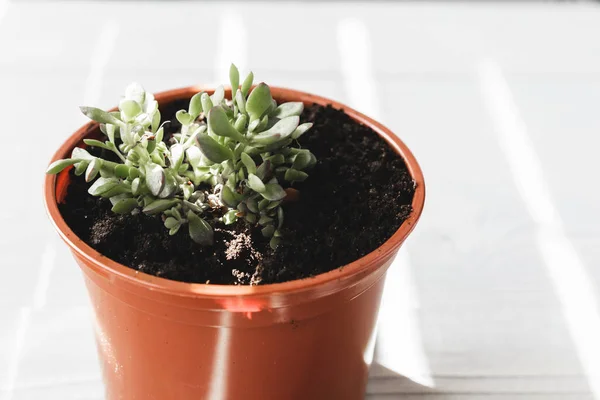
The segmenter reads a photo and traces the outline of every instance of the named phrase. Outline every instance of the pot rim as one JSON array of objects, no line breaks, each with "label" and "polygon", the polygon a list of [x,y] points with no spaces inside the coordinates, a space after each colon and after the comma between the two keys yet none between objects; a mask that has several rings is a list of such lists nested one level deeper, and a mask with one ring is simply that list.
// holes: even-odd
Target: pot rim
[{"label": "pot rim", "polygon": [[[394,254],[412,231],[421,216],[425,199],[425,187],[423,175],[420,167],[411,151],[391,130],[369,117],[334,100],[293,89],[271,86],[271,91],[274,98],[286,101],[301,101],[307,104],[331,105],[337,109],[341,109],[356,121],[368,126],[384,139],[404,161],[416,185],[412,203],[413,211],[393,235],[378,248],[359,259],[330,271],[315,276],[279,283],[251,286],[226,285],[182,282],[159,277],[141,272],[112,260],[98,252],[78,237],[71,229],[61,215],[56,198],[56,183],[59,175],[46,175],[44,182],[44,201],[47,212],[59,234],[73,252],[88,260],[96,271],[113,279],[117,277],[137,286],[170,295],[195,298],[227,298],[270,295],[274,294],[307,291],[334,281],[351,280],[359,275],[368,274],[374,271]],[[73,148],[81,143],[83,138],[99,124],[91,121],[80,128],[67,139],[53,155],[51,162],[69,156]],[[188,98],[201,91],[213,92],[215,88],[201,85],[197,85],[161,92],[154,96],[159,103],[166,103],[182,98]]]}]

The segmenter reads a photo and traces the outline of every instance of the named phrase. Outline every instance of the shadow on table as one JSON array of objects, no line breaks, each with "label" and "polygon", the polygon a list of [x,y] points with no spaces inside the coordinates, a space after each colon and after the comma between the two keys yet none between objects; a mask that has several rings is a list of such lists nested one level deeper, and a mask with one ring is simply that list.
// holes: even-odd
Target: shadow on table
[{"label": "shadow on table", "polygon": [[383,366],[377,362],[374,362],[371,367],[365,400],[383,400],[411,398],[415,395],[420,397],[423,395],[429,394],[436,395],[436,399],[443,399],[435,389],[426,385],[418,383],[394,371]]}]

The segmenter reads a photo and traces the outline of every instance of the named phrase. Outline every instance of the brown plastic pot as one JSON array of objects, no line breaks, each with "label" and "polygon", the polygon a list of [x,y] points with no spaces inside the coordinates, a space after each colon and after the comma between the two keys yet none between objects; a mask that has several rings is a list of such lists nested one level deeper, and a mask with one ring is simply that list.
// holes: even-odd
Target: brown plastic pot
[{"label": "brown plastic pot", "polygon": [[[261,286],[237,286],[194,284],[173,281],[141,273],[111,260],[94,250],[74,234],[60,214],[57,203],[63,200],[69,183],[68,172],[46,177],[44,193],[47,210],[59,234],[69,247],[82,270],[94,309],[97,341],[108,400],[158,399],[193,400],[251,399],[350,400],[363,398],[374,344],[375,327],[386,271],[401,245],[414,227],[422,211],[425,194],[422,172],[410,151],[391,131],[375,121],[337,102],[295,90],[272,88],[272,95],[279,101],[301,101],[308,105],[314,103],[341,108],[355,120],[371,127],[404,159],[417,185],[413,203],[414,211],[393,236],[373,252],[341,268],[311,278]],[[101,136],[97,124],[91,123],[79,129],[57,151],[52,160],[69,157],[72,149],[81,144],[83,138]],[[189,98],[200,90],[211,91],[202,87],[190,87],[157,94],[156,98],[161,105],[183,98]]]}]

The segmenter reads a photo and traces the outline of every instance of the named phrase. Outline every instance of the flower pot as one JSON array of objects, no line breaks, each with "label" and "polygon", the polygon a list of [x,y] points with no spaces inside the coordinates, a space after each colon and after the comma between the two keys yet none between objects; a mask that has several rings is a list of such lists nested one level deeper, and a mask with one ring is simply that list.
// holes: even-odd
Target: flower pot
[{"label": "flower pot", "polygon": [[[77,237],[62,218],[57,203],[63,200],[69,183],[68,171],[46,177],[44,194],[47,210],[58,232],[69,247],[82,270],[94,310],[97,342],[108,400],[159,399],[193,400],[204,399],[302,399],[363,399],[375,337],[375,327],[386,271],[401,245],[414,227],[422,211],[425,191],[421,170],[407,147],[385,127],[360,113],[328,99],[288,89],[272,88],[273,97],[278,101],[302,101],[307,105],[314,103],[342,108],[354,119],[369,126],[386,140],[405,162],[417,185],[412,205],[415,210],[391,238],[373,252],[341,268],[310,278],[262,286],[236,286],[193,284],[168,280],[141,273],[106,258]],[[75,132],[54,155],[54,160],[68,157],[74,147],[82,145],[82,138],[101,136],[97,124],[91,122]],[[156,98],[161,105],[190,96],[207,88],[190,87],[157,94]]]}]

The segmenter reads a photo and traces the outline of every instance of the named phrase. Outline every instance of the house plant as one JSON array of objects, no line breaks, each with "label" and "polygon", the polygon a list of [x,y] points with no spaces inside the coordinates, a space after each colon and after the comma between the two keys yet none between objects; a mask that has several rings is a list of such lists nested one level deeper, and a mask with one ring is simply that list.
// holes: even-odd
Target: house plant
[{"label": "house plant", "polygon": [[[171,146],[157,140],[161,120],[150,116],[156,107],[139,86],[131,86],[118,111],[107,113],[87,107],[83,112],[102,123],[91,123],[78,130],[57,152],[48,171],[54,173],[69,165],[77,165],[47,176],[45,183],[45,201],[52,220],[82,269],[95,312],[97,339],[108,399],[253,399],[360,399],[364,393],[374,335],[374,327],[386,269],[418,219],[424,202],[424,184],[418,165],[404,144],[382,125],[338,103],[301,92],[244,82],[240,88],[238,72],[232,68],[232,89],[211,90],[193,87],[161,93],[154,97],[161,110],[189,102],[187,111],[172,113],[181,125],[171,135]],[[74,232],[68,210],[77,182],[74,171],[95,182],[88,190],[93,194],[110,196],[112,210],[126,214],[115,221],[146,221],[144,214],[165,214],[159,225],[174,234],[173,241],[194,243],[204,257],[228,223],[246,226],[266,237],[271,251],[271,270],[282,253],[289,254],[289,241],[300,242],[304,239],[284,230],[284,200],[290,200],[291,215],[307,216],[294,210],[298,186],[300,194],[297,204],[311,201],[302,185],[290,186],[284,182],[319,181],[318,173],[328,172],[309,149],[270,145],[310,127],[309,123],[300,124],[299,109],[317,104],[322,114],[337,113],[349,117],[340,131],[358,126],[376,132],[389,153],[404,166],[414,183],[401,226],[382,244],[357,259],[324,272],[307,265],[311,277],[290,280],[288,275],[263,273],[264,279],[234,271],[237,285],[181,282],[203,282],[204,276],[197,270],[209,269],[208,258],[196,257],[194,274],[184,276],[164,270],[144,269],[147,263],[126,266],[113,260],[123,256],[111,252],[119,243],[104,247],[92,239],[88,245]],[[92,155],[92,150],[77,150],[85,137],[87,146],[129,158],[138,146],[162,147],[166,159],[141,160],[134,155],[128,164]],[[197,177],[219,164],[217,175],[230,177],[226,180],[209,182]],[[141,120],[144,130],[131,142],[125,123]],[[275,158],[280,169],[268,177],[257,169]],[[373,205],[370,198],[353,199],[347,190],[341,202]],[[333,248],[317,243],[312,254],[333,253]],[[271,147],[243,153],[239,148],[258,144]],[[379,191],[378,186],[362,183],[357,192]],[[332,199],[326,185],[317,186],[324,199]],[[270,96],[279,103],[293,103],[281,109],[271,105]],[[187,151],[194,146],[208,162],[195,156]],[[306,154],[297,164],[290,152]],[[373,161],[368,166],[380,173],[382,166]],[[268,101],[253,101],[249,98],[262,94]],[[173,195],[185,206],[175,210]],[[276,125],[287,118],[293,127]],[[254,122],[257,134],[246,134]],[[271,123],[262,121],[265,115],[273,116]],[[180,172],[190,180],[185,182],[178,178]],[[336,253],[354,253],[353,247]],[[101,142],[103,129],[109,141]],[[246,111],[247,121],[237,122]],[[132,183],[141,176],[145,182]],[[243,103],[251,108],[242,111]],[[291,269],[282,263],[281,270]]]}]

